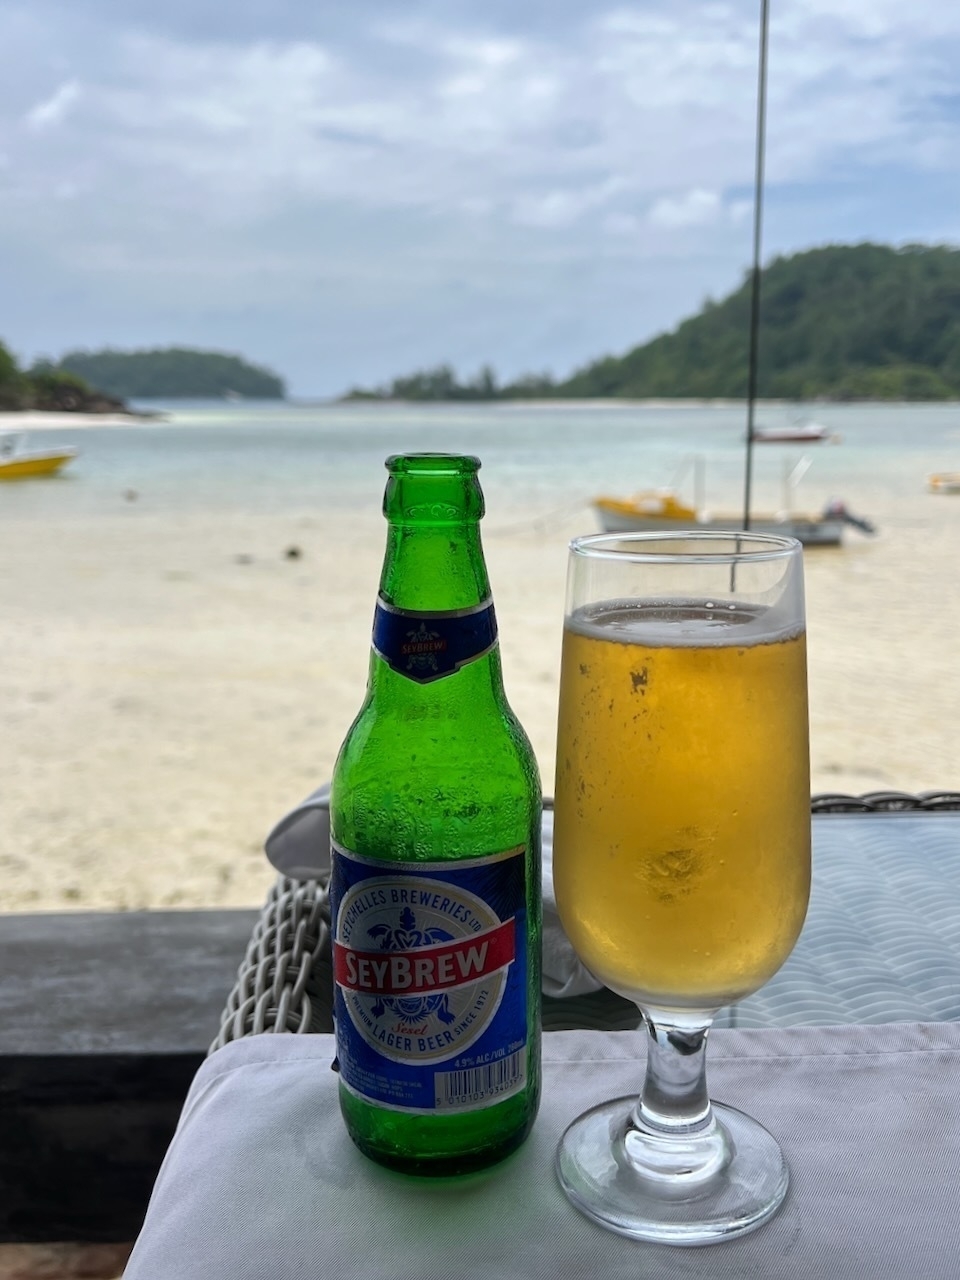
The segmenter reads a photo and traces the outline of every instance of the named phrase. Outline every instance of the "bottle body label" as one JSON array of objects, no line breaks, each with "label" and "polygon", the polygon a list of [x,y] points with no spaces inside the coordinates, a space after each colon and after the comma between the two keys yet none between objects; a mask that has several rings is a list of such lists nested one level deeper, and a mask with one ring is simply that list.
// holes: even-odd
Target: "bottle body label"
[{"label": "bottle body label", "polygon": [[527,915],[524,848],[480,859],[407,864],[368,859],[349,852],[334,843],[331,887],[337,1050],[342,1082],[357,1096],[384,1109],[435,1114],[461,1112],[488,1106],[522,1090],[527,1083]]},{"label": "bottle body label", "polygon": [[488,654],[497,642],[497,627],[492,601],[488,599],[472,608],[449,611],[418,611],[397,609],[381,596],[377,602],[373,630],[373,647],[377,654],[396,672],[419,683],[428,683],[452,674],[465,665]]}]

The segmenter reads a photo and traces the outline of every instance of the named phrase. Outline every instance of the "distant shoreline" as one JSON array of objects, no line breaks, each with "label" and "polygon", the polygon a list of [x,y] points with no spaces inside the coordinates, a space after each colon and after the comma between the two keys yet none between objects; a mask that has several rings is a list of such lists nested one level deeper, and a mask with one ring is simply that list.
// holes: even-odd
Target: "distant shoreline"
[{"label": "distant shoreline", "polygon": [[[505,410],[548,409],[584,409],[611,408],[615,409],[646,408],[666,409],[673,408],[711,408],[726,409],[745,406],[743,399],[686,399],[672,398],[628,399],[619,397],[572,399],[542,399],[518,397],[514,399],[465,400],[405,400],[397,398],[383,399],[344,399],[334,402],[336,407],[347,408],[393,407],[426,409],[473,408]],[[792,403],[784,400],[757,401],[773,407]]]},{"label": "distant shoreline", "polygon": [[49,411],[28,409],[24,410],[0,411],[0,433],[19,433],[50,430],[83,429],[100,426],[119,425],[127,426],[156,425],[167,418],[166,414],[152,414],[130,410],[105,413],[94,413],[53,410]]},{"label": "distant shoreline", "polygon": [[[295,410],[301,408],[328,409],[338,411],[383,411],[416,409],[432,414],[467,408],[503,412],[546,410],[562,412],[654,410],[664,412],[673,410],[712,409],[720,410],[746,409],[746,402],[740,399],[643,399],[599,398],[578,400],[428,401],[353,401],[288,398],[282,401],[251,401],[228,402],[218,399],[185,401],[184,409],[261,407],[269,403]],[[28,432],[115,426],[133,427],[162,425],[176,416],[177,407],[165,399],[163,411],[131,410],[102,413],[32,410],[0,410],[0,432]],[[872,408],[908,408],[912,411],[919,407],[960,406],[960,401],[925,400],[895,401],[894,400],[815,402],[803,407],[805,417],[836,409]],[[797,402],[787,399],[769,399],[755,402],[760,410],[798,408]]]},{"label": "distant shoreline", "polygon": [[[434,409],[450,408],[541,409],[649,408],[660,409],[718,409],[747,408],[746,398],[669,398],[657,397],[634,399],[612,396],[577,399],[531,398],[492,399],[406,400],[395,398],[346,398],[333,402],[338,407],[347,408],[392,407]],[[902,400],[890,399],[844,399],[799,401],[794,398],[757,398],[754,403],[759,408],[792,408],[806,415],[838,408],[859,407],[943,405],[960,405],[960,398]],[[321,399],[310,402],[316,406],[332,403]],[[289,403],[298,403],[295,397]]]}]

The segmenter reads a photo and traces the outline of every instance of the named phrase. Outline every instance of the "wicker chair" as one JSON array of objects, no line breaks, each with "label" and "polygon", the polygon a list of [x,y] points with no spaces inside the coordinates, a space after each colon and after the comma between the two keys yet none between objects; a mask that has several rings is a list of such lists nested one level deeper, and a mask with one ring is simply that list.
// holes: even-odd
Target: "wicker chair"
[{"label": "wicker chair", "polygon": [[[299,881],[278,875],[258,920],[222,1015],[219,1033],[210,1051],[246,1035],[276,1032],[303,1034],[332,1031],[333,991],[329,894],[327,881],[311,880]],[[637,1007],[611,992],[606,991],[564,1001],[544,999],[544,1029],[557,1030],[573,1025],[620,1030],[638,1025]],[[884,790],[859,796],[823,794],[812,797],[812,813],[865,813],[960,810],[960,792],[935,791],[914,795]]]}]

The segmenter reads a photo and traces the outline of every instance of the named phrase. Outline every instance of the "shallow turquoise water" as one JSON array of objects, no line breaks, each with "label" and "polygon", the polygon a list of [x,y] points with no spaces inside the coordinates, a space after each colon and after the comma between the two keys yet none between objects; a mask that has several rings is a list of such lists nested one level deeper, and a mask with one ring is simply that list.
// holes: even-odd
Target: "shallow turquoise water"
[{"label": "shallow turquoise water", "polygon": [[[128,488],[151,498],[154,508],[173,512],[212,511],[258,514],[319,510],[359,510],[380,502],[387,454],[410,450],[463,450],[481,456],[489,525],[526,516],[534,520],[587,502],[599,492],[625,496],[639,489],[670,484],[695,455],[704,459],[708,506],[739,510],[743,493],[745,408],[660,408],[631,406],[334,406],[287,403],[180,403],[163,407],[170,415],[164,422],[58,429],[33,436],[36,443],[72,443],[81,456],[58,479],[0,486],[0,518],[58,518],[102,511]],[[782,506],[785,470],[805,456],[811,465],[796,489],[792,506],[818,510],[829,497],[843,497],[852,509],[877,516],[876,507],[924,492],[929,471],[960,469],[960,405],[889,405],[881,406],[816,406],[811,416],[840,434],[840,444],[755,446],[754,505]],[[761,407],[756,416],[759,425],[786,424],[793,415],[786,407]],[[679,484],[685,497],[694,498],[690,466]]]}]

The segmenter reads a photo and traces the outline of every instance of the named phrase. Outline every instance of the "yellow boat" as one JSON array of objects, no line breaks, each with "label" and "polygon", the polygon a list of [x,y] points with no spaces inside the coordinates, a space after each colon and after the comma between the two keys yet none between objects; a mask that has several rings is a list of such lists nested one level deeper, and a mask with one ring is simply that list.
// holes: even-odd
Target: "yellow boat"
[{"label": "yellow boat", "polygon": [[930,491],[934,493],[960,493],[960,472],[934,473],[928,477],[928,486]]},{"label": "yellow boat", "polygon": [[[640,494],[628,500],[600,496],[592,501],[604,532],[653,531],[672,531],[687,528],[706,530],[735,531],[743,527],[742,513],[716,514],[698,513],[669,494],[654,491]],[[874,532],[869,522],[852,517],[840,503],[835,503],[819,515],[802,515],[787,513],[751,515],[751,528],[754,532],[773,533],[797,538],[804,546],[841,546],[845,524],[855,524],[864,532]]]},{"label": "yellow boat", "polygon": [[55,474],[76,456],[77,450],[68,446],[46,449],[30,449],[25,446],[23,434],[0,435],[0,480],[14,480],[49,476]]},{"label": "yellow boat", "polygon": [[[657,527],[670,528],[672,522],[685,525],[698,523],[698,514],[695,508],[684,503],[670,489],[658,489],[639,493],[627,499],[604,496],[596,498],[593,504],[598,511],[606,513],[613,520],[619,517],[632,522],[647,520],[651,528]],[[628,527],[639,527],[631,523]]]},{"label": "yellow boat", "polygon": [[[672,485],[640,492],[629,498],[598,496],[591,502],[603,530],[610,533],[640,531],[673,531],[686,528],[727,531],[735,531],[743,527],[743,513],[716,514],[706,510],[703,502],[704,480],[704,461],[699,457],[685,460]],[[870,535],[876,531],[871,522],[853,515],[841,501],[828,502],[820,514],[796,514],[792,508],[792,492],[809,465],[809,460],[802,458],[799,463],[785,468],[783,511],[773,513],[752,514],[750,524],[753,531],[796,537],[804,546],[841,546],[846,526],[851,525]],[[677,483],[693,462],[696,496],[693,504],[685,503],[677,494]]]}]

